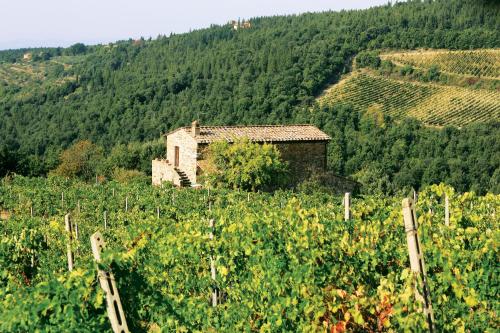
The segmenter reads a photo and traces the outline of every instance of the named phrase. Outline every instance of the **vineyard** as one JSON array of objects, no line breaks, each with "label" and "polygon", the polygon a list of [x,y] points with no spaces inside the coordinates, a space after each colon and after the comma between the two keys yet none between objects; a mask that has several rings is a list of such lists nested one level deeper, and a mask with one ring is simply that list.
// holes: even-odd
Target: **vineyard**
[{"label": "vineyard", "polygon": [[440,70],[446,73],[489,78],[498,80],[500,77],[500,49],[481,49],[479,50],[464,50],[456,51],[446,50],[424,51],[404,52],[383,54],[379,57],[384,60],[389,60],[399,66],[403,66],[407,65],[422,69],[426,69],[434,65],[438,66]]},{"label": "vineyard", "polygon": [[376,108],[397,119],[409,116],[416,118],[429,125],[436,126],[454,125],[460,127],[472,123],[500,119],[500,91],[481,89],[474,89],[459,87],[407,81],[388,78],[371,71],[361,70],[352,73],[343,80],[329,89],[319,98],[320,103],[349,103],[358,111],[363,111],[369,108]]},{"label": "vineyard", "polygon": [[[121,185],[113,182],[93,185],[55,178],[31,179],[16,176],[2,180],[0,188],[0,318],[0,331],[73,331],[84,332],[109,331],[111,327],[106,312],[106,301],[97,279],[97,269],[113,271],[130,331],[223,332],[250,331],[407,332],[426,331],[426,324],[421,305],[415,300],[401,207],[401,197],[354,197],[351,204],[351,218],[345,221],[342,198],[319,193],[309,194],[280,191],[272,194],[214,190],[180,190],[170,187],[156,188],[142,184]],[[459,194],[444,185],[434,185],[419,193],[416,209],[436,327],[438,332],[495,332],[500,328],[498,290],[499,280],[498,257],[500,195],[481,196],[471,193]],[[90,245],[90,236],[100,230],[107,244],[99,266],[95,264]],[[445,225],[444,194],[450,199],[450,226]],[[75,233],[65,231],[65,216],[69,212]],[[74,269],[68,272],[67,250],[74,253]],[[217,292],[217,304],[212,304],[212,295]],[[214,228],[208,227],[212,219]]]}]

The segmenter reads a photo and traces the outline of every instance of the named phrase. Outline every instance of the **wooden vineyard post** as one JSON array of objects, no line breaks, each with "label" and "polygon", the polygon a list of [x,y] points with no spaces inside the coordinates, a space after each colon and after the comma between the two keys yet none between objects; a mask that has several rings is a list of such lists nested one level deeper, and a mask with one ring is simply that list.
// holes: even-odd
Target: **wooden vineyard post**
[{"label": "wooden vineyard post", "polygon": [[67,249],[68,268],[69,272],[73,270],[73,266],[74,256],[72,250],[73,231],[71,223],[70,214],[66,214],[65,217],[65,228],[68,236]]},{"label": "wooden vineyard post", "polygon": [[104,211],[104,228],[106,231],[107,227],[107,211]]},{"label": "wooden vineyard post", "polygon": [[417,202],[417,193],[414,189],[413,194],[413,199],[415,205]]},{"label": "wooden vineyard post", "polygon": [[78,240],[79,236],[79,234],[78,223],[75,222],[74,230],[75,232],[75,239]]},{"label": "wooden vineyard post", "polygon": [[[98,276],[100,284],[106,295],[107,309],[108,316],[110,320],[112,328],[115,333],[125,333],[129,332],[124,312],[121,303],[114,276],[111,271],[105,271],[101,269],[98,269]],[[101,260],[101,252],[105,245],[103,237],[98,231],[91,236],[91,245],[93,254],[96,262],[99,263]]]},{"label": "wooden vineyard post", "polygon": [[351,203],[350,193],[348,192],[346,192],[344,198],[344,220],[347,221],[351,219],[350,205]]},{"label": "wooden vineyard post", "polygon": [[33,214],[34,216],[33,211],[33,207],[31,204],[30,209],[30,215],[33,219]]},{"label": "wooden vineyard post", "polygon": [[157,210],[157,217],[159,220],[160,216],[160,208],[158,205]]},{"label": "wooden vineyard post", "polygon": [[64,192],[62,192],[61,195],[61,206],[63,210],[64,208]]},{"label": "wooden vineyard post", "polygon": [[447,194],[445,194],[445,225],[448,226],[449,226],[450,220],[449,201],[449,199]]},{"label": "wooden vineyard post", "polygon": [[208,211],[211,212],[212,205],[212,201],[210,195],[210,188],[208,188],[208,193],[207,197],[208,201]]},{"label": "wooden vineyard post", "polygon": [[423,296],[415,285],[415,298],[422,303],[425,317],[428,324],[429,330],[431,332],[435,332],[433,311],[431,302],[430,293],[427,282],[423,253],[418,235],[418,227],[414,204],[412,199],[407,198],[402,201],[404,223],[408,246],[411,269],[415,276],[420,276],[421,280],[421,289],[423,292]]},{"label": "wooden vineyard post", "polygon": [[[213,255],[211,255],[210,258],[211,278],[213,281],[214,285],[212,289],[212,306],[215,307],[217,306],[217,289],[215,285],[216,281],[216,273],[215,260]],[[209,237],[212,242],[214,238],[214,220],[210,218],[209,223],[210,232]]]},{"label": "wooden vineyard post", "polygon": [[125,211],[128,212],[128,196],[126,196],[125,207]]}]

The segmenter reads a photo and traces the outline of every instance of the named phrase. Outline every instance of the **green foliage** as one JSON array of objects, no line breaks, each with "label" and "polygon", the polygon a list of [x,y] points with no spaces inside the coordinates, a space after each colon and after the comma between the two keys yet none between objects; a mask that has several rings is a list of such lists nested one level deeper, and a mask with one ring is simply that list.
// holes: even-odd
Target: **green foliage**
[{"label": "green foliage", "polygon": [[[89,141],[82,141],[78,142],[60,154],[60,164],[51,172],[53,174],[65,177],[78,178],[89,181],[94,180],[96,176],[111,178],[120,182],[141,181],[146,181],[151,173],[151,160],[158,157],[164,156],[165,146],[161,139],[157,141],[142,143],[130,143],[127,145],[116,145],[106,157],[104,157],[104,148],[94,144]],[[29,155],[28,160],[22,161],[29,170],[35,170],[37,163],[40,163],[39,159]],[[50,159],[50,154],[46,159]]]},{"label": "green foliage", "polygon": [[0,330],[4,332],[38,331],[51,332],[71,331],[76,332],[92,332],[109,330],[110,326],[105,312],[103,292],[95,287],[96,270],[79,268],[68,274],[64,274],[30,286],[22,286],[11,283],[0,290],[0,298],[2,321],[0,321]]},{"label": "green foliage", "polygon": [[362,184],[362,193],[383,194],[388,193],[392,191],[391,184],[389,177],[384,171],[381,167],[374,163],[371,165],[360,170],[354,174],[354,179]]},{"label": "green foliage", "polygon": [[433,65],[431,66],[430,66],[426,74],[426,79],[429,81],[439,81],[440,75],[439,65]]},{"label": "green foliage", "polygon": [[82,43],[76,43],[67,48],[64,53],[67,55],[78,55],[83,54],[87,51],[87,47]]},{"label": "green foliage", "polygon": [[101,148],[89,141],[80,141],[61,153],[59,166],[52,172],[55,174],[64,177],[77,178],[77,177],[87,181],[95,178],[102,166],[103,160],[103,152]]},{"label": "green foliage", "polygon": [[383,75],[388,76],[392,73],[393,73],[395,66],[391,61],[387,60],[382,60],[379,67],[379,73]]},{"label": "green foliage", "polygon": [[14,155],[4,144],[0,145],[0,175],[4,175],[8,173],[10,170],[14,170],[15,168],[16,163],[16,159]]},{"label": "green foliage", "polygon": [[[67,147],[79,140],[88,139],[110,151],[115,145],[156,140],[160,134],[190,123],[194,119],[200,119],[202,124],[251,124],[299,122],[296,114],[309,105],[321,91],[347,70],[353,56],[367,50],[431,48],[438,49],[462,49],[491,48],[499,46],[498,6],[470,0],[413,1],[363,10],[255,18],[251,20],[252,28],[235,31],[229,26],[214,26],[179,35],[161,36],[154,40],[122,41],[108,45],[87,46],[84,55],[82,44],[67,48],[10,50],[0,52],[0,142],[6,145],[18,162],[31,155],[37,156],[41,165],[29,171],[20,163],[10,170],[29,175],[48,168],[43,157],[47,151]],[[32,69],[59,62],[65,66],[64,74],[57,67],[52,74],[60,77],[47,79],[45,70],[35,71],[38,75],[30,75]],[[21,60],[26,51],[33,54],[50,53],[50,60],[26,63]],[[5,83],[3,71],[6,67],[9,74]],[[144,167],[125,167],[146,172]]]},{"label": "green foliage", "polygon": [[[332,331],[342,328],[354,332],[378,331],[383,332],[426,332],[425,320],[419,303],[415,301],[402,218],[400,197],[366,196],[352,199],[352,220],[343,221],[342,197],[319,193],[306,194],[280,190],[274,193],[241,193],[215,189],[207,190],[176,189],[172,187],[157,188],[137,183],[125,185],[111,182],[98,186],[57,178],[45,179],[14,177],[3,180],[0,189],[0,206],[13,214],[0,225],[0,331],[105,331],[110,329],[88,239],[93,232],[101,231],[107,242],[102,265],[113,270],[131,332],[145,332],[149,330],[221,332],[250,331]],[[500,209],[500,197],[496,195],[477,196],[473,193],[458,193],[448,186],[434,185],[420,191],[417,206],[420,238],[424,254],[438,332],[494,332],[498,326],[499,303],[496,288],[499,282],[497,240],[500,236],[496,218]],[[73,222],[78,224],[80,235],[74,242],[75,270],[69,274],[66,265],[66,235],[64,231],[64,216],[68,211],[72,214]],[[450,198],[450,227],[444,225],[444,193]],[[209,302],[213,286],[219,290],[220,304],[214,309]],[[214,240],[209,239],[208,219],[215,220]],[[216,279],[211,281],[210,257],[215,259]],[[109,213],[106,231],[101,220],[104,209]],[[129,212],[124,211],[125,198],[129,198]],[[66,201],[61,203],[60,194],[63,190]],[[30,218],[31,205],[36,216]],[[156,215],[157,206],[161,213],[160,219]]]},{"label": "green foliage", "polygon": [[373,51],[367,51],[363,52],[360,52],[356,57],[356,64],[359,68],[368,67],[375,69],[377,69],[381,64],[381,60],[377,52]]},{"label": "green foliage", "polygon": [[252,143],[247,139],[243,138],[231,143],[224,141],[215,142],[209,145],[207,153],[207,158],[209,165],[206,171],[206,180],[216,186],[236,189],[238,188],[255,191],[261,189],[273,188],[283,184],[286,178],[287,168],[286,164],[281,160],[280,153],[275,145],[264,143],[265,144]]},{"label": "green foliage", "polygon": [[115,180],[120,183],[141,182],[147,183],[150,181],[150,177],[148,177],[143,173],[137,170],[129,170],[121,168],[116,168],[113,170],[112,179]]},{"label": "green foliage", "polygon": [[106,166],[107,174],[111,174],[114,168],[119,168],[131,170],[138,170],[145,174],[150,175],[151,173],[151,160],[165,156],[165,144],[163,139],[157,139],[159,140],[144,143],[134,142],[126,144],[128,145],[119,144],[113,147],[107,157],[105,162]]},{"label": "green foliage", "polygon": [[400,70],[400,74],[403,76],[408,76],[412,74],[413,74],[414,70],[412,66],[410,65],[404,65]]}]

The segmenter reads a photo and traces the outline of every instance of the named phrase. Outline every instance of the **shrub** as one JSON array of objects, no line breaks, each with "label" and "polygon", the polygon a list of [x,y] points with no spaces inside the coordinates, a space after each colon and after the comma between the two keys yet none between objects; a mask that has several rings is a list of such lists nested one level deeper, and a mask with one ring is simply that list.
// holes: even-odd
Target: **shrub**
[{"label": "shrub", "polygon": [[361,52],[357,55],[356,60],[356,64],[359,68],[368,67],[373,68],[375,69],[379,67],[381,63],[381,60],[376,52],[371,51],[367,51],[365,52]]},{"label": "shrub", "polygon": [[227,142],[223,141],[213,143],[208,147],[207,166],[204,171],[206,181],[218,187],[240,188],[246,190],[269,189],[280,185],[284,183],[287,170],[287,166],[281,159],[280,153],[274,145],[265,143],[265,144],[252,143],[247,139],[241,139],[231,144]]},{"label": "shrub", "polygon": [[392,62],[388,60],[385,60],[381,62],[379,70],[380,74],[385,75],[389,75],[393,73],[395,66]]},{"label": "shrub", "polygon": [[382,194],[387,193],[392,190],[390,180],[386,173],[381,166],[374,164],[376,165],[370,165],[366,167],[354,174],[354,179],[361,184],[361,192],[364,194]]},{"label": "shrub", "polygon": [[431,65],[428,70],[427,73],[427,80],[430,81],[439,81],[440,75],[440,71],[438,66],[436,65]]},{"label": "shrub", "polygon": [[407,76],[413,74],[414,69],[413,68],[411,65],[406,65],[400,69],[400,75],[405,76]]},{"label": "shrub", "polygon": [[87,140],[80,141],[75,144],[61,153],[60,158],[60,164],[52,173],[63,177],[78,178],[85,180],[93,180],[95,177],[101,170],[103,162],[103,149],[100,147]]},{"label": "shrub", "polygon": [[127,145],[119,144],[113,147],[106,159],[106,168],[111,176],[115,167],[130,170],[138,170],[145,174],[151,174],[151,160],[165,155],[165,146],[162,140],[153,141],[144,143],[136,142],[132,142]]},{"label": "shrub", "polygon": [[112,178],[118,182],[126,184],[134,182],[146,182],[150,179],[143,172],[136,170],[129,170],[122,168],[115,168],[112,174]]}]

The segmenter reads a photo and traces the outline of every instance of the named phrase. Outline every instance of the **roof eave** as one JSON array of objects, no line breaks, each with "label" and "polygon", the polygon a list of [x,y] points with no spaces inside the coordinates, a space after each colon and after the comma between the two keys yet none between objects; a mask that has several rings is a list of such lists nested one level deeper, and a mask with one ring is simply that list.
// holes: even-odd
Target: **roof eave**
[{"label": "roof eave", "polygon": [[[283,143],[312,142],[330,142],[332,138],[328,138],[306,139],[297,139],[275,140],[255,140],[250,138],[251,143],[252,142],[265,143],[277,144],[275,143]],[[224,139],[211,140],[209,139],[195,138],[196,142],[200,144],[209,144],[215,142],[222,141],[226,141],[230,143],[234,142],[236,140]]]},{"label": "roof eave", "polygon": [[185,130],[190,128],[188,127],[180,127],[167,133],[164,133],[162,136],[166,137],[177,132],[181,130]]}]

